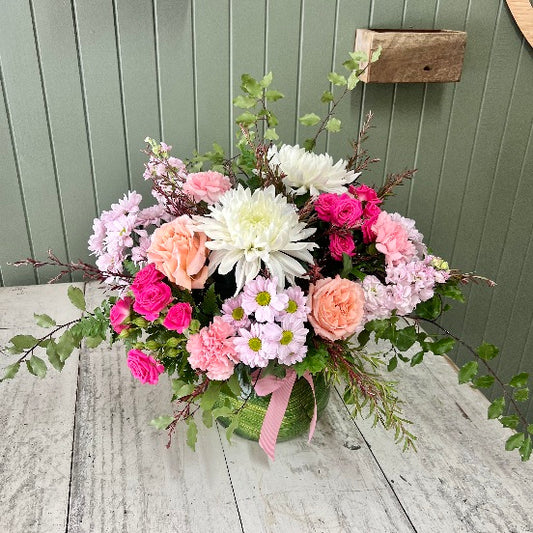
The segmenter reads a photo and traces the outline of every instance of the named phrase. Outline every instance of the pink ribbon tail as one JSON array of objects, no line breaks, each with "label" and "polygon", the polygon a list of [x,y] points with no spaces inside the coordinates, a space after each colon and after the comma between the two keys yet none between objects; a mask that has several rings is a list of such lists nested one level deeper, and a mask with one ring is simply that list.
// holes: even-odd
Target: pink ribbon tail
[{"label": "pink ribbon tail", "polygon": [[[266,376],[258,380],[255,386],[256,393],[260,396],[272,394],[265,416],[261,430],[259,441],[259,445],[273,461],[276,442],[283,418],[285,414],[290,397],[296,378],[296,372],[289,368],[287,371],[285,378],[281,379],[271,375]],[[313,381],[310,373],[306,371],[303,377],[307,380],[313,392],[314,400],[314,413],[310,425],[309,442],[311,439],[315,429],[317,417],[317,410],[315,392]]]}]

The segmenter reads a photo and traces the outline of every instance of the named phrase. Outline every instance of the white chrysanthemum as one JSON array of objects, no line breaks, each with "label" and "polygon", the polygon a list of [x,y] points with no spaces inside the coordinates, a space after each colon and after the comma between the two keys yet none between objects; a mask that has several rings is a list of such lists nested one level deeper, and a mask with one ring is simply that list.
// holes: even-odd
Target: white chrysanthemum
[{"label": "white chrysanthemum", "polygon": [[299,261],[310,263],[314,260],[309,252],[318,245],[314,243],[302,241],[315,232],[315,228],[308,228],[298,220],[298,214],[294,205],[288,203],[284,196],[275,194],[273,185],[265,189],[258,189],[252,194],[250,190],[240,186],[225,193],[215,205],[210,206],[210,215],[203,217],[196,217],[200,228],[210,239],[205,246],[212,250],[209,259],[209,274],[213,273],[218,267],[218,272],[223,275],[228,274],[235,266],[235,277],[238,291],[248,282],[254,279],[260,271],[262,261],[273,277],[278,278],[278,285],[283,288],[286,277],[292,285],[295,276],[303,276],[306,270]]},{"label": "white chrysanthemum", "polygon": [[278,166],[286,176],[282,179],[286,187],[297,195],[302,195],[309,192],[313,197],[325,192],[341,194],[347,192],[345,185],[352,183],[360,174],[352,171],[346,171],[346,162],[342,159],[333,165],[333,158],[327,154],[315,154],[297,146],[284,145],[278,150],[275,145],[269,149],[268,156],[271,168]]}]

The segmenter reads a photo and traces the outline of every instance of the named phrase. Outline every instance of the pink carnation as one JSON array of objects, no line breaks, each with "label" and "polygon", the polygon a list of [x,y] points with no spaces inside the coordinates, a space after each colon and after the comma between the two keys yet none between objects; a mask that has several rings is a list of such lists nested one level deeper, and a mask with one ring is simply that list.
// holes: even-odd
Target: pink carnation
[{"label": "pink carnation", "polygon": [[348,234],[344,235],[336,233],[332,233],[329,235],[330,241],[329,247],[331,255],[335,260],[342,261],[343,257],[343,252],[351,256],[355,255],[355,244],[352,235]]},{"label": "pink carnation", "polygon": [[164,366],[158,362],[155,358],[144,353],[141,350],[133,349],[128,352],[127,364],[133,376],[142,383],[157,384],[159,377],[159,375],[165,371]]},{"label": "pink carnation", "polygon": [[136,273],[133,284],[131,285],[131,289],[135,296],[140,292],[150,285],[160,281],[165,277],[161,272],[157,270],[154,264],[150,263]]},{"label": "pink carnation", "polygon": [[136,312],[144,316],[147,320],[152,321],[156,320],[159,316],[159,314],[172,300],[171,288],[163,282],[157,282],[145,287],[137,293],[133,307]]},{"label": "pink carnation", "polygon": [[129,325],[125,324],[125,321],[129,318],[130,314],[130,309],[133,302],[132,298],[126,296],[126,298],[117,300],[113,306],[110,311],[110,322],[114,331],[119,334],[122,331],[129,328]]},{"label": "pink carnation", "polygon": [[192,317],[192,306],[187,302],[180,302],[170,308],[163,322],[163,324],[167,329],[176,331],[181,333],[188,328]]},{"label": "pink carnation", "polygon": [[213,204],[217,202],[223,194],[231,188],[231,183],[228,177],[218,172],[212,171],[192,173],[187,176],[187,179],[183,186],[183,191],[191,197],[197,202],[203,201],[209,204]]},{"label": "pink carnation", "polygon": [[333,203],[331,213],[331,220],[332,224],[341,227],[353,228],[357,226],[360,221],[363,211],[360,201],[345,193],[337,197],[336,201]]},{"label": "pink carnation", "polygon": [[189,354],[188,361],[192,368],[199,369],[206,372],[209,379],[216,380],[227,380],[233,373],[235,363],[240,362],[235,349],[233,336],[235,333],[235,328],[230,324],[224,321],[221,316],[216,316],[211,324],[207,327],[202,328],[198,333],[191,336],[188,341],[186,347]]},{"label": "pink carnation", "polygon": [[372,229],[376,235],[376,246],[377,250],[384,254],[386,259],[387,264],[394,265],[401,261],[408,261],[416,254],[416,250],[412,242],[409,241],[407,232],[402,224],[392,219],[387,212],[382,211]]}]

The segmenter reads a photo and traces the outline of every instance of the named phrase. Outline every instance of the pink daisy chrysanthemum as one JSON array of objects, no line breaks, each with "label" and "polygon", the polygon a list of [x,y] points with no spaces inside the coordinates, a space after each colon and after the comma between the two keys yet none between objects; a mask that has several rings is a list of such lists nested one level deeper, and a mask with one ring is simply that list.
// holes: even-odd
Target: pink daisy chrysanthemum
[{"label": "pink daisy chrysanthemum", "polygon": [[281,364],[290,365],[303,360],[307,352],[307,347],[305,343],[308,329],[304,327],[303,320],[295,316],[287,315],[281,319],[281,325],[275,324],[265,324],[264,329],[265,338],[274,343],[278,360]]},{"label": "pink daisy chrysanthemum", "polygon": [[288,301],[286,306],[277,316],[278,321],[285,316],[291,316],[299,318],[301,320],[305,320],[311,309],[307,306],[307,298],[302,289],[298,286],[291,286],[283,292],[288,296]]},{"label": "pink daisy chrysanthemum", "polygon": [[242,306],[242,294],[239,294],[238,296],[226,299],[222,305],[222,316],[223,320],[233,325],[236,329],[243,328],[248,328],[250,325],[250,321]]},{"label": "pink daisy chrysanthemum", "polygon": [[247,315],[255,314],[255,317],[258,322],[273,322],[278,313],[285,309],[288,303],[289,297],[284,293],[277,294],[277,278],[269,279],[259,276],[245,285],[242,295],[242,307]]},{"label": "pink daisy chrysanthemum", "polygon": [[241,362],[251,367],[266,367],[271,359],[276,358],[276,347],[274,343],[265,337],[264,332],[264,324],[253,323],[249,329],[243,328],[239,328],[239,335],[233,339],[235,348]]}]

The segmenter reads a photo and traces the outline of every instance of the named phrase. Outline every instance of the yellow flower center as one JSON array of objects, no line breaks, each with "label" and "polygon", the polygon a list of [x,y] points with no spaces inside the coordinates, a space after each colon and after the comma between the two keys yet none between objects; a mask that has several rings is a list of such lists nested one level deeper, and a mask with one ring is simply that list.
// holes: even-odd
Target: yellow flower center
[{"label": "yellow flower center", "polygon": [[271,298],[270,294],[266,291],[262,291],[257,294],[256,298],[256,302],[261,306],[267,306],[270,304]]},{"label": "yellow flower center", "polygon": [[244,316],[244,311],[242,307],[236,307],[232,312],[232,318],[237,321],[241,321]]},{"label": "yellow flower center", "polygon": [[281,345],[287,345],[292,341],[294,336],[292,331],[290,331],[286,330],[288,331],[283,331],[282,336],[280,342]]},{"label": "yellow flower center", "polygon": [[298,304],[293,300],[289,300],[288,305],[286,311],[287,313],[291,313],[291,314],[296,312],[298,308]]},{"label": "yellow flower center", "polygon": [[262,345],[262,342],[260,338],[254,337],[249,340],[248,344],[251,350],[257,352],[261,349]]}]

